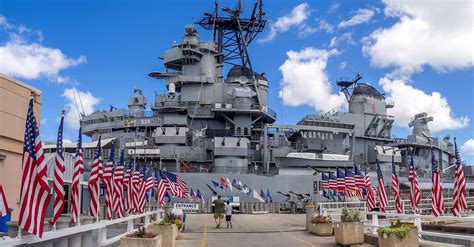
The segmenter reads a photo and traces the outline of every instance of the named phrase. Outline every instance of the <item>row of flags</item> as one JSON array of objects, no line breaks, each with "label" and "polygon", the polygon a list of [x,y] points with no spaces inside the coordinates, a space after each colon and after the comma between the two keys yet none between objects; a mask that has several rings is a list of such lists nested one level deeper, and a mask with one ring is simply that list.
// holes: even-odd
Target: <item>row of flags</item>
[{"label": "row of flags", "polygon": [[221,177],[219,182],[211,180],[211,182],[214,188],[212,188],[208,183],[207,186],[211,191],[215,195],[220,194],[215,190],[220,188],[221,192],[227,189],[231,192],[235,190],[242,193],[252,197],[258,201],[263,202],[272,203],[273,199],[269,187],[266,192],[262,189],[260,189],[260,192],[257,191],[248,187],[247,184],[243,184],[240,180],[238,181],[233,178],[232,183],[228,177],[225,178]]},{"label": "row of flags", "polygon": [[122,150],[117,167],[114,163],[115,156],[113,142],[109,156],[104,168],[102,168],[101,143],[101,138],[99,135],[94,161],[91,168],[91,174],[88,185],[88,189],[91,196],[91,202],[89,205],[89,215],[95,217],[99,216],[97,205],[99,205],[99,179],[105,186],[106,194],[105,192],[106,219],[109,220],[113,218],[114,213],[117,219],[123,217],[124,212],[131,213],[143,213],[150,193],[154,196],[162,207],[165,202],[165,197],[169,197],[169,193],[172,197],[187,198],[191,198],[187,183],[178,176],[164,171],[148,169],[144,164],[141,170],[137,163],[134,170],[132,158],[129,159],[129,165],[127,169],[124,168],[125,164],[124,150]]},{"label": "row of flags", "polygon": [[[101,184],[105,186],[106,219],[112,219],[114,212],[117,218],[123,217],[125,212],[130,213],[143,213],[150,190],[154,194],[160,205],[164,205],[164,198],[172,196],[186,198],[190,197],[187,183],[175,174],[157,170],[152,171],[144,165],[142,171],[137,164],[134,171],[131,158],[129,163],[129,167],[125,170],[125,163],[124,150],[121,150],[119,162],[116,166],[113,159],[115,158],[113,143],[109,158],[103,167],[101,144],[101,137],[99,137],[95,154],[91,169],[88,187],[91,199],[88,210],[90,216],[99,217],[100,190]],[[20,195],[20,203],[19,227],[24,230],[41,238],[43,233],[45,213],[51,199],[49,186],[47,178],[47,166],[43,151],[36,119],[33,111],[34,101],[32,97],[29,103],[26,122],[22,162],[22,177]],[[54,161],[54,169],[53,188],[55,197],[53,203],[53,216],[49,221],[53,226],[63,211],[65,203],[64,180],[65,164],[63,152],[63,133],[64,113],[63,111],[58,129],[57,146]],[[80,214],[80,197],[81,189],[80,182],[84,169],[81,128],[80,127],[77,143],[74,164],[74,169],[71,187],[71,199],[72,223],[78,223]],[[8,206],[1,184],[0,187],[0,217],[8,214]]]}]

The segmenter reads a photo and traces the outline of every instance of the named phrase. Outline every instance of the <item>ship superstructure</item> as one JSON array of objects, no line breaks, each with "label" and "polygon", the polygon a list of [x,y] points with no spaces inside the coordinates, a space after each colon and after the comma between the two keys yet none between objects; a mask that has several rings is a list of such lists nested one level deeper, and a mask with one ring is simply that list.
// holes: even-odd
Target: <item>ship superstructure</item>
[{"label": "ship superstructure", "polygon": [[[443,170],[453,163],[454,148],[448,137],[440,139],[431,136],[427,123],[434,120],[425,113],[417,114],[410,124],[414,133],[406,138],[393,138],[392,127],[395,120],[386,110],[396,106],[370,84],[361,82],[362,76],[358,75],[353,79],[341,79],[337,82],[347,99],[347,109],[331,111],[320,115],[312,114],[306,116],[296,124],[275,124],[276,114],[268,105],[268,91],[270,84],[264,75],[253,70],[248,47],[257,34],[264,29],[266,21],[260,0],[253,7],[252,14],[247,18],[242,17],[243,8],[240,1],[236,8],[218,8],[217,2],[213,13],[206,13],[197,24],[213,32],[213,41],[202,41],[195,25],[185,25],[183,40],[175,44],[160,57],[166,70],[162,72],[150,72],[149,76],[166,82],[167,92],[162,95],[156,95],[151,103],[137,87],[128,101],[128,109],[99,110],[82,118],[83,133],[95,140],[101,135],[103,139],[113,138],[116,147],[125,148],[130,156],[134,157],[136,162],[142,162],[170,172],[180,172],[191,181],[209,178],[201,174],[253,174],[269,176],[295,175],[306,176],[301,181],[313,181],[311,168],[329,170],[338,167],[352,167],[354,163],[373,166],[378,159],[381,164],[390,163],[393,155],[401,174],[406,174],[410,153],[414,154],[421,177],[430,175],[421,172],[430,166],[430,149],[434,149]],[[300,191],[306,193],[313,189],[311,183],[306,191]],[[224,76],[224,66],[231,66]],[[280,187],[292,189],[289,183]],[[385,166],[384,170],[390,171],[390,166]],[[202,181],[195,184],[206,184]]]}]

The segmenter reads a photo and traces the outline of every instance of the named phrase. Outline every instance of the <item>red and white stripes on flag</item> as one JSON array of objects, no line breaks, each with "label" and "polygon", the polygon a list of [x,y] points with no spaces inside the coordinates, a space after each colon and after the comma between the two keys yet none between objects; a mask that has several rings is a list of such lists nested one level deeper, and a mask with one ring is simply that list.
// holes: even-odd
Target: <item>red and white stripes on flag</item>
[{"label": "red and white stripes on flag", "polygon": [[444,213],[445,207],[441,182],[441,177],[438,168],[438,163],[435,158],[433,149],[431,149],[432,172],[432,214],[436,217]]},{"label": "red and white stripes on flag", "polygon": [[138,170],[138,164],[133,173],[132,178],[132,201],[132,205],[133,209],[130,211],[135,212],[139,212],[139,197],[140,183],[141,185],[140,178],[140,173]]},{"label": "red and white stripes on flag", "polygon": [[132,171],[132,161],[130,160],[129,166],[126,170],[124,174],[123,184],[126,191],[125,199],[124,204],[124,210],[128,213],[130,213],[131,212],[133,207],[132,200],[132,185],[131,181]]},{"label": "red and white stripes on flag", "polygon": [[168,184],[168,180],[162,176],[161,171],[157,176],[157,180],[158,184],[157,187],[157,200],[160,204],[161,207],[163,207],[165,203],[164,198],[169,186]]},{"label": "red and white stripes on flag", "polygon": [[112,146],[111,146],[109,158],[105,166],[104,172],[103,175],[103,182],[106,188],[105,207],[106,205],[106,218],[107,220],[111,220],[113,216],[112,214],[113,204],[113,180],[112,181],[114,162],[115,155],[114,146],[112,142]]},{"label": "red and white stripes on flag", "polygon": [[45,161],[36,120],[33,111],[34,99],[31,98],[29,105],[26,121],[22,162],[22,173],[20,199],[19,226],[20,228],[41,238],[43,233],[45,213],[50,201],[48,180],[47,182],[47,166]]},{"label": "red and white stripes on flag", "polygon": [[118,165],[115,169],[113,175],[113,184],[114,188],[113,195],[113,208],[117,218],[122,218],[123,216],[123,188],[124,166],[124,150],[121,151],[120,159]]},{"label": "red and white stripes on flag", "polygon": [[385,188],[383,177],[378,159],[377,160],[377,168],[378,186],[379,204],[381,213],[382,212],[385,212],[385,207],[388,206],[388,197]]},{"label": "red and white stripes on flag", "polygon": [[0,217],[1,217],[5,216],[9,214],[9,208],[7,202],[6,197],[4,193],[2,185],[0,183]]},{"label": "red and white stripes on flag", "polygon": [[124,212],[130,213],[130,209],[132,208],[132,197],[131,199],[132,191],[132,161],[130,160],[129,166],[125,171],[123,175],[123,189],[125,190],[125,194],[123,208],[126,211]]},{"label": "red and white stripes on flag", "polygon": [[464,175],[462,162],[459,153],[456,142],[456,139],[454,139],[455,151],[455,177],[453,197],[453,205],[452,212],[454,216],[460,216],[461,212],[467,209],[466,190],[466,183]]},{"label": "red and white stripes on flag", "polygon": [[64,199],[65,195],[64,188],[64,180],[65,164],[63,154],[63,130],[64,114],[63,110],[61,117],[60,123],[58,131],[55,160],[54,173],[54,180],[53,184],[55,196],[55,199],[53,205],[53,218],[48,222],[52,225],[54,225],[61,215],[63,211],[64,207]]},{"label": "red and white stripes on flag", "polygon": [[372,211],[376,206],[376,195],[375,190],[372,186],[371,183],[370,176],[367,170],[366,169],[366,174],[364,180],[365,184],[365,188],[367,191],[367,206],[369,211]]},{"label": "red and white stripes on flag", "polygon": [[396,172],[396,169],[394,160],[394,156],[392,154],[392,188],[393,194],[395,198],[395,204],[397,212],[398,213],[402,213],[403,211],[401,199],[400,195],[399,184],[398,176]]},{"label": "red and white stripes on flag", "polygon": [[91,169],[88,185],[88,189],[91,199],[89,206],[89,216],[95,217],[99,217],[99,206],[100,200],[99,202],[100,190],[99,192],[100,186],[100,180],[102,177],[102,167],[101,140],[101,136],[99,136],[94,160]]},{"label": "red and white stripes on flag", "polygon": [[71,188],[71,202],[72,218],[71,223],[78,223],[79,219],[81,205],[80,204],[80,192],[82,187],[80,184],[80,175],[84,173],[83,153],[82,146],[82,136],[81,132],[82,128],[80,126],[79,131],[79,135],[77,143],[75,158],[74,166],[74,170]]},{"label": "red and white stripes on flag", "polygon": [[408,179],[410,183],[410,204],[412,209],[414,213],[419,213],[418,206],[420,202],[421,197],[420,186],[419,188],[418,177],[415,168],[413,158],[413,154],[412,152],[411,157],[409,169],[409,174]]}]

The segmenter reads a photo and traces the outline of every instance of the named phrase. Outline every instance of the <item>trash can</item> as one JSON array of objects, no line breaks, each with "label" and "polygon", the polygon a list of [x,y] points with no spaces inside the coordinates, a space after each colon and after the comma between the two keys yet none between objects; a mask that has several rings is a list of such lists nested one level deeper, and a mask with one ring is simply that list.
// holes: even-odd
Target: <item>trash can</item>
[{"label": "trash can", "polygon": [[7,216],[0,217],[0,232],[4,232],[4,233],[8,232],[8,229],[7,222],[11,221],[11,215],[13,211],[13,209],[11,208],[9,208],[9,214],[5,215]]}]

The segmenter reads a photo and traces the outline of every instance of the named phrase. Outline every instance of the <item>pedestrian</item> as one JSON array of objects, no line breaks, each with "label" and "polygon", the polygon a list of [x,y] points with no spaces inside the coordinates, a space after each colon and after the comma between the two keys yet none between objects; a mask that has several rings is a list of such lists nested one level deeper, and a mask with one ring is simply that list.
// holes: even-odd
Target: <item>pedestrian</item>
[{"label": "pedestrian", "polygon": [[230,225],[230,228],[233,228],[232,223],[232,207],[229,202],[230,201],[226,201],[225,212],[225,218],[227,226],[227,230],[228,229]]},{"label": "pedestrian", "polygon": [[222,199],[221,195],[218,195],[217,199],[213,201],[214,207],[214,219],[216,224],[216,228],[220,228],[220,226],[221,222],[224,217],[225,207],[225,203]]}]

